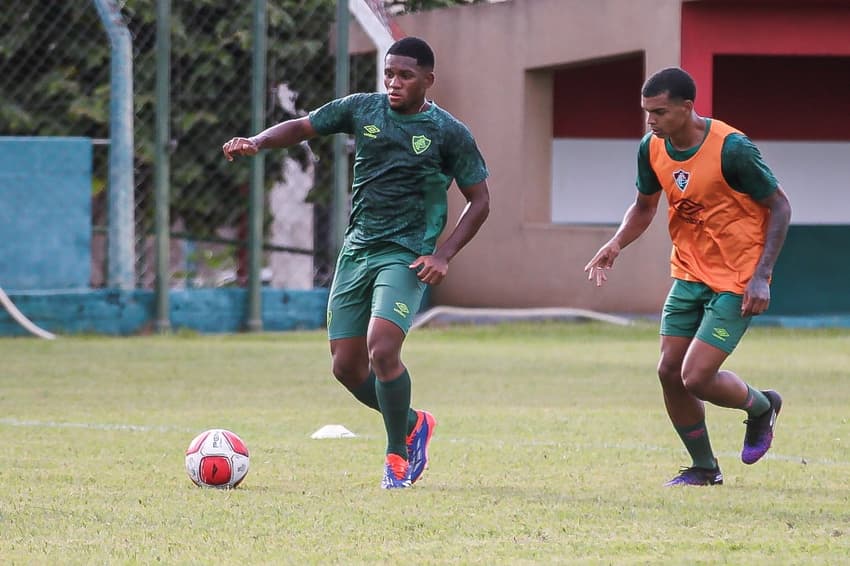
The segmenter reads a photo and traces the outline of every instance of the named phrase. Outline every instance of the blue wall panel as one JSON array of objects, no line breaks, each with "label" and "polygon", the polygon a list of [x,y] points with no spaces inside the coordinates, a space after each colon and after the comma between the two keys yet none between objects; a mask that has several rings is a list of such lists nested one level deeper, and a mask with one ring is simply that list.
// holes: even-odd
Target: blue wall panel
[{"label": "blue wall panel", "polygon": [[66,289],[89,287],[91,268],[91,185],[92,147],[89,138],[0,137],[0,242],[0,286],[7,290]]},{"label": "blue wall panel", "polygon": [[[89,290],[85,291],[46,291],[10,292],[9,296],[21,312],[39,326],[56,334],[86,334],[128,335],[152,332],[155,313],[154,293],[149,290],[122,291],[118,290]],[[170,297],[172,327],[176,330],[187,329],[203,333],[237,332],[244,330],[247,308],[247,294],[245,289],[226,288],[218,289],[172,290]],[[265,330],[271,331],[319,329],[325,326],[328,290],[323,288],[301,291],[264,288],[262,292],[263,301],[262,318]],[[24,336],[28,334],[0,307],[0,336]]]}]

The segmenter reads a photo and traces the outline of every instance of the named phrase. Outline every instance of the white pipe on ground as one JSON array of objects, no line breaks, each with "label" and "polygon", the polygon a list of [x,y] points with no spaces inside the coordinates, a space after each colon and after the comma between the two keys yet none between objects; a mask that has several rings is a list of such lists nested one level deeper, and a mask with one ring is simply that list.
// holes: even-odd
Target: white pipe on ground
[{"label": "white pipe on ground", "polygon": [[37,326],[24,315],[14,304],[2,288],[0,288],[0,303],[15,321],[30,333],[40,338],[52,340],[57,336]]}]

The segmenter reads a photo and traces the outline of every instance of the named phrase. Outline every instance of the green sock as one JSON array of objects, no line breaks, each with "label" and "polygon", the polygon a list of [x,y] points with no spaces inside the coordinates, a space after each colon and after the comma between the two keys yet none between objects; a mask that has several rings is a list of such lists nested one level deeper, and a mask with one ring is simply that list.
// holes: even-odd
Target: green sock
[{"label": "green sock", "polygon": [[703,468],[714,469],[717,463],[712,451],[708,434],[704,420],[694,425],[681,427],[673,425],[677,433],[678,433],[693,461],[693,466]]},{"label": "green sock", "polygon": [[380,412],[380,408],[376,392],[376,375],[371,371],[368,377],[359,387],[350,390],[354,397],[363,404],[375,410]]},{"label": "green sock", "polygon": [[408,371],[406,369],[401,375],[391,381],[383,382],[376,379],[376,394],[379,402],[387,433],[388,442],[387,449],[387,454],[397,454],[406,460],[408,457],[406,440],[410,410],[411,388],[411,382]]},{"label": "green sock", "polygon": [[[375,373],[371,371],[368,377],[358,388],[350,390],[354,397],[363,404],[379,412],[381,412],[376,390],[376,385],[377,379]],[[408,413],[407,430],[408,436],[413,430],[417,421],[417,412],[411,408]]]},{"label": "green sock", "polygon": [[770,401],[762,392],[747,385],[748,391],[747,399],[741,409],[745,410],[750,418],[754,418],[762,415],[769,410],[771,406]]}]

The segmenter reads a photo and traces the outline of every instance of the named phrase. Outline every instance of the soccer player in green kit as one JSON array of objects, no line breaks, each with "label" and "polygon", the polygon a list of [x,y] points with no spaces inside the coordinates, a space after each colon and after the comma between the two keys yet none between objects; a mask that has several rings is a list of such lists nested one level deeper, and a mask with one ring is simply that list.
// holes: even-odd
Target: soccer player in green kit
[{"label": "soccer player in green kit", "polygon": [[[411,378],[401,360],[402,346],[427,285],[438,285],[447,274],[449,262],[475,235],[489,214],[488,170],[471,133],[463,123],[425,97],[434,80],[434,55],[426,41],[408,36],[391,45],[385,58],[384,83],[388,93],[354,94],[328,103],[304,117],[282,122],[250,138],[235,137],[223,145],[224,156],[230,161],[237,155],[253,155],[264,149],[288,147],[319,135],[346,133],[356,137],[352,206],[349,224],[337,264],[328,305],[328,328],[333,374],[361,403],[382,413],[388,440],[382,488],[408,488],[420,478],[428,462],[428,447],[436,422],[431,413],[411,409]],[[435,245],[447,221],[447,190],[454,179],[467,202],[454,229],[439,246]]]}]

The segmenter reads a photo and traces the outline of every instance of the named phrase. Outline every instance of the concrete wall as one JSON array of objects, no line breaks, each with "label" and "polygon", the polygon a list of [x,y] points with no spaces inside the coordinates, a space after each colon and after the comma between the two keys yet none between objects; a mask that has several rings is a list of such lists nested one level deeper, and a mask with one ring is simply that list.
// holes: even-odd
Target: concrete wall
[{"label": "concrete wall", "polygon": [[[152,332],[155,318],[155,301],[153,291],[140,289],[131,291],[87,289],[78,291],[48,291],[10,292],[9,296],[21,312],[41,328],[60,335],[86,333],[114,335],[128,335]],[[243,330],[247,316],[247,290],[238,288],[175,290],[170,291],[170,320],[174,331],[183,329],[205,333],[236,332]],[[328,289],[290,290],[262,288],[262,319],[265,331],[321,329],[325,323]],[[12,319],[6,311],[0,308],[0,336],[26,336],[26,331]]]},{"label": "concrete wall", "polygon": [[[657,313],[669,288],[669,243],[663,199],[659,216],[644,236],[625,250],[605,287],[597,290],[584,278],[583,265],[612,234],[634,196],[635,160],[638,141],[644,131],[638,84],[630,85],[636,59],[645,76],[663,67],[681,65],[693,74],[698,84],[697,111],[743,128],[760,146],[792,200],[794,225],[775,271],[773,315],[846,312],[850,293],[844,268],[822,281],[824,292],[820,301],[796,301],[811,288],[797,275],[817,255],[804,246],[828,235],[842,237],[832,245],[833,254],[842,256],[848,218],[847,203],[846,161],[838,158],[850,142],[847,126],[848,83],[834,78],[847,76],[849,1],[789,2],[778,0],[508,0],[501,3],[458,7],[409,15],[396,19],[405,33],[426,38],[437,51],[437,82],[430,96],[470,126],[491,169],[492,214],[479,236],[452,262],[448,279],[433,291],[433,303],[469,306],[569,306],[612,312]],[[833,108],[832,118],[815,121],[798,103],[806,99],[806,108]],[[371,49],[368,39],[353,25],[352,44],[357,52]],[[455,218],[464,204],[459,192],[451,190],[451,213]],[[640,126],[633,126],[632,105],[641,117]],[[582,87],[589,93],[575,96]]]},{"label": "concrete wall", "polygon": [[88,288],[90,279],[92,143],[89,138],[0,137],[0,248],[0,287],[8,290],[73,289]]},{"label": "concrete wall", "polygon": [[[452,263],[447,280],[433,292],[437,303],[471,306],[568,306],[615,312],[657,312],[669,287],[669,246],[663,219],[659,217],[644,237],[626,250],[605,288],[597,289],[587,282],[582,267],[615,230],[613,225],[561,225],[552,223],[553,71],[568,64],[643,52],[647,70],[678,64],[680,0],[513,0],[505,3],[439,10],[398,18],[404,32],[425,38],[436,48],[437,82],[430,94],[437,102],[462,119],[475,134],[491,172],[492,215],[480,234]],[[623,187],[616,187],[609,205],[620,217],[632,200],[622,200]],[[464,199],[452,189],[452,216],[458,215]],[[632,104],[639,105],[639,91],[625,95]]]}]

